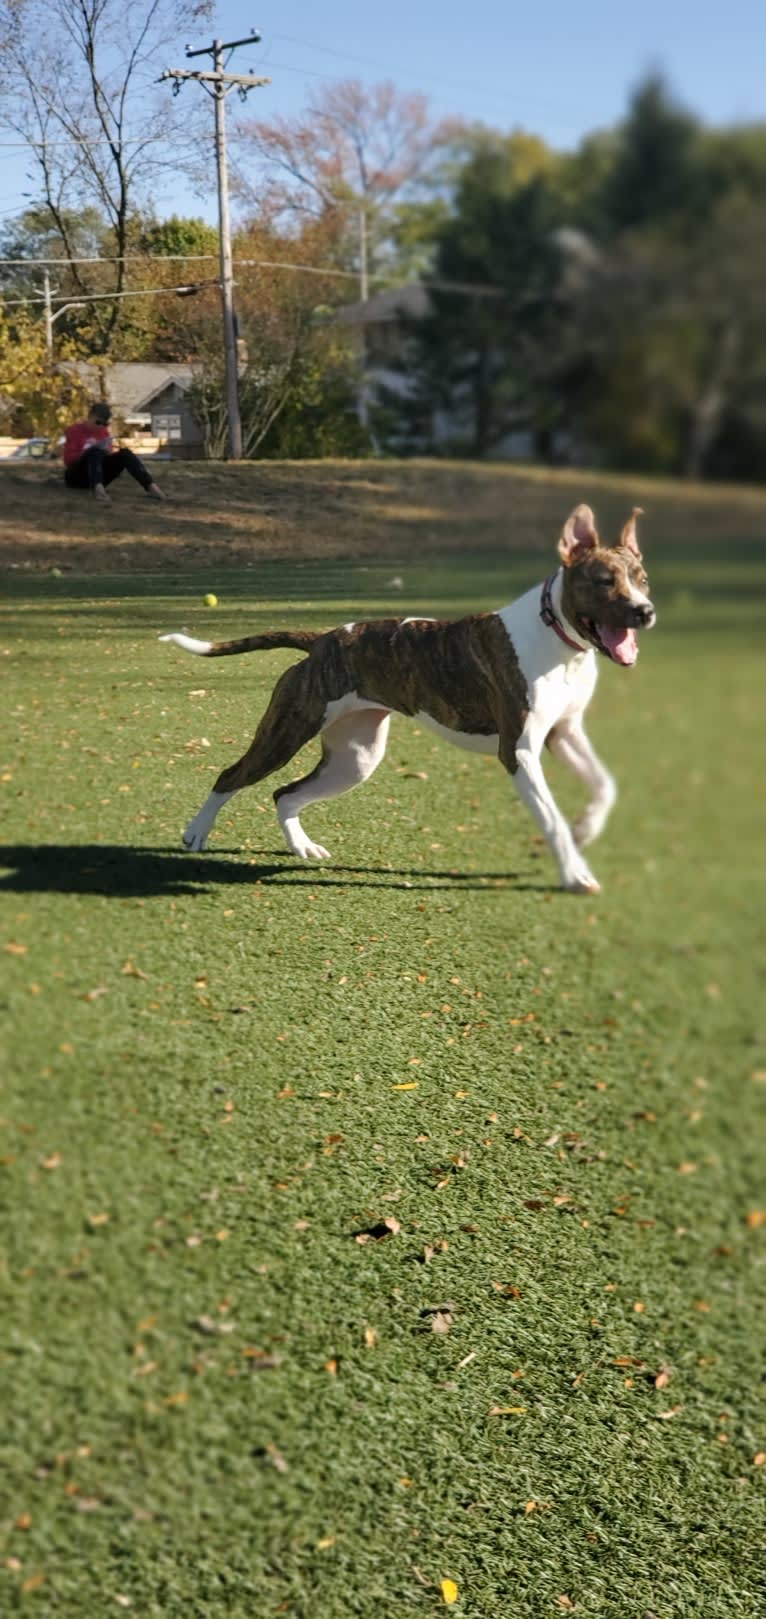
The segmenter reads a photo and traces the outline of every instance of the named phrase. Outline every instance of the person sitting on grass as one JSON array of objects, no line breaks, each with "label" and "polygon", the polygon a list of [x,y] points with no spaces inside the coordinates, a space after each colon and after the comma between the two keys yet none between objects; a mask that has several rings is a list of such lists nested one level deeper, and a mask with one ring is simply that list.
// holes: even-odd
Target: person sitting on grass
[{"label": "person sitting on grass", "polygon": [[110,407],[104,402],[93,402],[86,420],[74,423],[66,431],[63,448],[64,478],[68,487],[91,490],[97,500],[109,503],[106,487],[125,470],[137,481],[152,499],[161,500],[165,498],[142,461],[128,448],[115,448],[109,426],[111,415]]}]

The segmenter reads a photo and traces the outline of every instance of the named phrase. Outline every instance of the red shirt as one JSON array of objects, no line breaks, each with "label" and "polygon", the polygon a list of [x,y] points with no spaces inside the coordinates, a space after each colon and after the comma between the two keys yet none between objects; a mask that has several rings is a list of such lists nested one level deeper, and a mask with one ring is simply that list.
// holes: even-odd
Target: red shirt
[{"label": "red shirt", "polygon": [[103,442],[105,450],[110,451],[112,444],[111,429],[107,425],[96,424],[87,420],[70,425],[66,431],[63,452],[63,460],[66,467],[72,467],[92,444]]}]

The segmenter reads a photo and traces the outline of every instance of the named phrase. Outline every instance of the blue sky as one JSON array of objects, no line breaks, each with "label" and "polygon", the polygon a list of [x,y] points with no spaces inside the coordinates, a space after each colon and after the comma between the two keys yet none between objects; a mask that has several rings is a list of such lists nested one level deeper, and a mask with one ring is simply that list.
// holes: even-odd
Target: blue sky
[{"label": "blue sky", "polygon": [[[682,99],[706,121],[717,124],[766,119],[766,5],[746,0],[640,0],[634,5],[621,0],[474,0],[470,5],[449,0],[389,0],[385,6],[338,0],[320,7],[315,0],[261,1],[218,0],[215,25],[195,30],[189,42],[203,45],[217,32],[227,39],[247,34],[253,25],[262,33],[262,44],[237,54],[239,68],[271,75],[273,84],[250,95],[245,116],[294,116],[325,82],[353,76],[371,84],[388,78],[403,90],[421,90],[428,96],[434,116],[457,115],[505,130],[520,126],[539,134],[560,149],[572,148],[587,131],[612,124],[622,117],[631,88],[649,67],[660,67]],[[0,223],[24,203],[21,193],[28,188],[23,157],[5,148],[0,179]],[[213,201],[196,199],[170,178],[155,199],[158,212],[187,211],[214,217]],[[186,37],[180,39],[174,65],[182,65]],[[241,111],[234,97],[229,102],[234,125]]]}]

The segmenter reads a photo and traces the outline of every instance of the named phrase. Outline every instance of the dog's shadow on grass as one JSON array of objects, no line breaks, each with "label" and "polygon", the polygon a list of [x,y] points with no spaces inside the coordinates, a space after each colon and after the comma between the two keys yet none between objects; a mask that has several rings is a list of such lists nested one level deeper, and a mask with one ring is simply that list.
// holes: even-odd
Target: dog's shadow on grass
[{"label": "dog's shadow on grass", "polygon": [[287,852],[267,853],[256,860],[209,854],[200,857],[165,848],[94,844],[21,844],[0,846],[0,867],[6,870],[0,878],[0,892],[90,894],[114,898],[179,897],[211,892],[217,887],[251,887],[262,882],[281,888],[371,888],[387,890],[426,891],[512,887],[514,891],[550,892],[550,884],[521,882],[516,872],[468,872],[339,865],[303,865]]}]

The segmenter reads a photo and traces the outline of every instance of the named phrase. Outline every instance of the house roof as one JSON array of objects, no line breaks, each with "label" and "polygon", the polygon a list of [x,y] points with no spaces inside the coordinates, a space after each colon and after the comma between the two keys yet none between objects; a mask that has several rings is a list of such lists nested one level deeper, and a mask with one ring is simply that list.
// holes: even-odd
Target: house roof
[{"label": "house roof", "polygon": [[336,317],[338,324],[353,326],[362,326],[396,321],[402,315],[420,319],[431,311],[428,293],[421,283],[415,282],[383,291],[374,295],[365,301],[347,305],[339,310]]},{"label": "house roof", "polygon": [[[116,362],[105,367],[103,373],[106,395],[114,411],[122,415],[128,415],[146,410],[154,398],[173,382],[182,393],[188,391],[196,369],[190,364],[168,364],[137,362]],[[100,393],[99,368],[84,362],[76,362],[76,369],[84,381],[92,386],[94,397]]]}]

